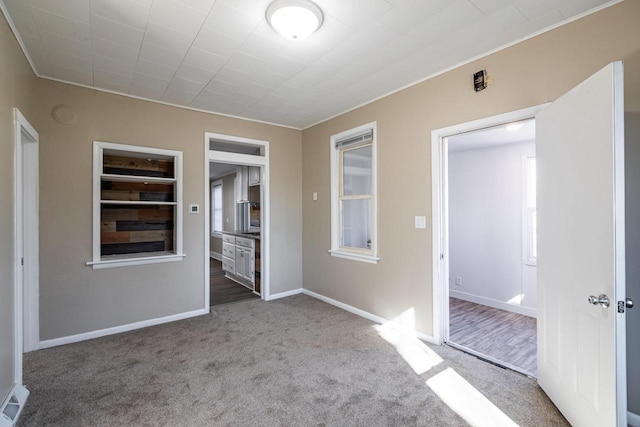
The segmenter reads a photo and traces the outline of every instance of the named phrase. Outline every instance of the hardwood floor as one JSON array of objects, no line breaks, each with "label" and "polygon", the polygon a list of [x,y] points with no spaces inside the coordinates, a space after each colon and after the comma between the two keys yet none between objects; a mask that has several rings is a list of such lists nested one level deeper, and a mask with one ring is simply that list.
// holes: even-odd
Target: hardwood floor
[{"label": "hardwood floor", "polygon": [[450,297],[450,341],[501,361],[511,364],[535,375],[537,371],[537,342],[536,319],[522,315]]},{"label": "hardwood floor", "polygon": [[225,273],[222,269],[222,265],[221,261],[210,258],[210,306],[230,303],[250,299],[258,299],[259,297],[246,287],[239,284],[225,277]]}]

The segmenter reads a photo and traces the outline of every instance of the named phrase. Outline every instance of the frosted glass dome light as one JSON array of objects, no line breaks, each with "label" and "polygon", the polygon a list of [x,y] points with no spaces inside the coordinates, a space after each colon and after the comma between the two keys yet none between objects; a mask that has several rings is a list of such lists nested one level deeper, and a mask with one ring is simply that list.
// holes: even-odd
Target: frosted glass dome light
[{"label": "frosted glass dome light", "polygon": [[310,1],[304,0],[276,0],[268,7],[266,15],[267,20],[272,27],[280,34],[284,37],[291,40],[298,40],[305,39],[319,28],[323,21],[323,15],[321,9],[316,5]]}]

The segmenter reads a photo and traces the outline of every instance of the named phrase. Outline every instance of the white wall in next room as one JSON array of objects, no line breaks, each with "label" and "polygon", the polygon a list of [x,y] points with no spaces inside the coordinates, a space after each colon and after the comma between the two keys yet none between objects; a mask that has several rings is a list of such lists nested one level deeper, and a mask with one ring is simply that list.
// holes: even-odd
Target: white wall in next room
[{"label": "white wall in next room", "polygon": [[523,237],[524,157],[535,154],[535,143],[530,141],[462,151],[449,152],[449,163],[450,295],[455,297],[528,315],[535,316],[536,302],[536,267],[523,263]]}]

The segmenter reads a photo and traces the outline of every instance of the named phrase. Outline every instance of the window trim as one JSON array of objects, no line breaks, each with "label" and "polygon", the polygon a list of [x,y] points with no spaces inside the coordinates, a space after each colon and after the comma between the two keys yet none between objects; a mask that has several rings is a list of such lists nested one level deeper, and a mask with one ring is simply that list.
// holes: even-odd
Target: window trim
[{"label": "window trim", "polygon": [[[377,175],[377,123],[376,121],[330,136],[330,145],[331,193],[331,246],[329,253],[335,257],[368,263],[377,264],[379,260],[378,251],[378,232]],[[364,134],[372,131],[372,185],[371,208],[371,250],[366,250],[341,246],[341,219],[340,212],[341,200],[342,164],[341,148],[336,147],[337,142]]]},{"label": "window trim", "polygon": [[[180,261],[186,256],[183,252],[183,153],[179,151],[99,141],[93,141],[93,168],[92,172],[93,182],[92,209],[93,213],[92,230],[92,260],[85,263],[95,269],[99,269],[126,266],[149,264]],[[153,155],[174,157],[174,166],[176,199],[175,230],[175,249],[170,253],[163,252],[156,255],[152,253],[130,254],[111,256],[107,259],[102,259],[101,252],[100,220],[101,214],[101,182],[103,162],[103,155],[105,150],[110,150]]]},{"label": "window trim", "polygon": [[[210,181],[210,224],[211,236],[222,238],[223,228],[224,222],[224,217],[222,223],[220,231],[214,231],[214,202],[213,191],[215,186],[220,186],[221,198],[224,196],[223,189],[223,179],[217,179],[219,180]],[[221,210],[224,216],[223,207]],[[224,206],[224,202],[222,202],[222,206]]]}]

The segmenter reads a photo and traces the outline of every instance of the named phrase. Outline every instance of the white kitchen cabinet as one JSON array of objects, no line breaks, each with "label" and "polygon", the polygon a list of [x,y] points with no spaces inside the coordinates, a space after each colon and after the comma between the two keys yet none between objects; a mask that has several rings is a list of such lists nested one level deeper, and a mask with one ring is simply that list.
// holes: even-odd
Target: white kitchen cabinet
[{"label": "white kitchen cabinet", "polygon": [[232,235],[227,234],[223,234],[222,238],[223,242],[223,249],[222,270],[230,274],[234,275],[236,274],[235,261],[235,245],[236,237]]},{"label": "white kitchen cabinet", "polygon": [[253,186],[260,185],[261,183],[261,169],[260,167],[250,166],[248,170],[248,184],[249,186]]},{"label": "white kitchen cabinet", "polygon": [[223,259],[222,263],[223,269],[227,274],[227,277],[254,290],[255,276],[255,239],[231,235],[232,234],[223,234]]},{"label": "white kitchen cabinet", "polygon": [[236,268],[236,276],[252,283],[253,285],[253,249],[239,246],[236,246],[236,256],[235,260]]}]

